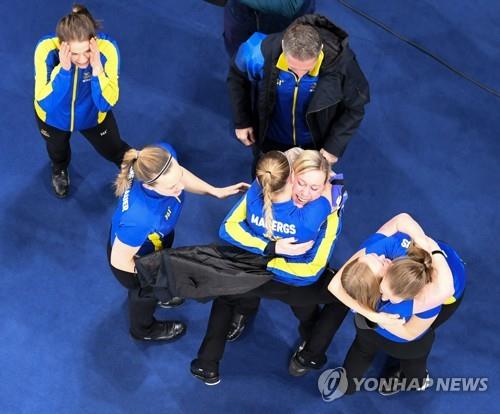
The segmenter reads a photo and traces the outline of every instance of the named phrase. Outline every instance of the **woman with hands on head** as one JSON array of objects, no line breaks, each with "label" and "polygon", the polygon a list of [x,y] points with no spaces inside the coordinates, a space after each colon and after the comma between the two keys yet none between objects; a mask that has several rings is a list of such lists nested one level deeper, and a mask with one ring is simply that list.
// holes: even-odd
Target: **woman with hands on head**
[{"label": "woman with hands on head", "polygon": [[108,247],[108,255],[111,269],[115,277],[128,291],[128,305],[130,324],[130,333],[133,338],[141,340],[166,341],[177,338],[185,332],[185,324],[177,321],[158,321],[153,317],[157,304],[165,308],[177,306],[184,302],[179,298],[174,298],[168,301],[162,302],[153,288],[141,286],[135,268],[135,259],[156,251],[168,248],[173,244],[174,230],[184,202],[184,190],[194,193],[211,195],[218,198],[225,198],[248,189],[248,184],[242,183],[220,188],[212,186],[199,178],[178,163],[176,151],[168,144],[162,142],[139,150],[132,149],[125,153],[121,170],[115,182],[116,194],[120,199],[112,219],[111,232]]},{"label": "woman with hands on head", "polygon": [[36,46],[34,58],[35,72],[35,91],[34,102],[35,116],[39,130],[46,143],[47,152],[51,161],[52,176],[51,183],[55,195],[61,199],[67,196],[70,183],[68,168],[71,157],[70,138],[73,131],[80,131],[102,157],[120,167],[124,153],[131,147],[121,139],[117,125],[111,109],[117,103],[119,96],[119,76],[120,58],[117,44],[111,37],[98,31],[100,26],[84,6],[76,4],[72,8],[71,13],[61,18],[56,27],[56,33],[42,37]]},{"label": "woman with hands on head", "polygon": [[[445,243],[436,241],[426,236],[421,227],[407,214],[399,214],[385,224],[363,244],[361,248],[340,270],[329,286],[330,291],[357,313],[356,322],[357,335],[346,357],[344,364],[348,380],[348,393],[356,392],[354,379],[360,379],[369,366],[376,353],[381,350],[400,361],[400,368],[392,378],[387,378],[379,392],[384,395],[389,395],[404,389],[425,389],[428,375],[426,364],[434,338],[434,329],[448,319],[457,308],[462,299],[466,281],[464,265],[457,253]],[[399,318],[399,323],[395,323],[391,318]]]}]

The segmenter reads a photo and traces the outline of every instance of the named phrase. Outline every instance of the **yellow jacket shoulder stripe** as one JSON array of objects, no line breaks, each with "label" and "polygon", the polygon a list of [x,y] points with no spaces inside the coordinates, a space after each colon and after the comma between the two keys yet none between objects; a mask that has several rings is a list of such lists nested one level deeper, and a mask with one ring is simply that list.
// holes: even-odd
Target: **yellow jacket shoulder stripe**
[{"label": "yellow jacket shoulder stripe", "polygon": [[329,214],[326,224],[326,228],[324,236],[321,240],[317,241],[319,244],[315,251],[314,255],[310,258],[306,252],[306,260],[302,262],[295,262],[282,257],[276,257],[269,262],[267,267],[270,272],[286,277],[287,275],[293,278],[306,278],[315,277],[326,267],[331,251],[334,242],[335,242],[340,220],[337,212]]},{"label": "yellow jacket shoulder stripe", "polygon": [[246,227],[247,203],[246,194],[233,210],[222,225],[219,233],[221,238],[247,250],[255,249],[254,253],[262,254],[268,243],[268,242],[252,234]]}]

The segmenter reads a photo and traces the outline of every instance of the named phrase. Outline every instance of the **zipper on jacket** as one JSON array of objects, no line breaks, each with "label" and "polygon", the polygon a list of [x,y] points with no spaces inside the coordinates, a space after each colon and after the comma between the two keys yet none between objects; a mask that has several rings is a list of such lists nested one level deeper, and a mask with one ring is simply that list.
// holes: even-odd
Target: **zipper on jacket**
[{"label": "zipper on jacket", "polygon": [[296,146],[296,109],[297,97],[298,93],[299,81],[294,73],[291,74],[294,76],[295,82],[293,98],[292,109],[292,132],[293,146]]},{"label": "zipper on jacket", "polygon": [[78,78],[78,68],[75,64],[75,69],[73,87],[72,95],[71,112],[70,127],[70,131],[73,131],[74,127],[75,109],[76,93]]}]

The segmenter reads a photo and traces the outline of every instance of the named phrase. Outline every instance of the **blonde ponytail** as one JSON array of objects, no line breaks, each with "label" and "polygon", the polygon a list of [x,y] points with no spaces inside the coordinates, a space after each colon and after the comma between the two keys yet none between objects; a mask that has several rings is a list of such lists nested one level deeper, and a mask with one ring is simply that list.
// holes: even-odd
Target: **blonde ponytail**
[{"label": "blonde ponytail", "polygon": [[261,184],[263,191],[263,206],[264,220],[266,231],[267,232],[263,235],[269,239],[273,239],[273,220],[274,222],[272,207],[272,197],[271,182],[272,178],[270,173],[266,172],[266,174],[262,177]]},{"label": "blonde ponytail", "polygon": [[118,197],[122,196],[132,185],[132,181],[136,179],[142,182],[146,182],[154,187],[155,181],[160,175],[168,173],[172,164],[172,156],[168,151],[161,147],[153,146],[148,146],[140,151],[133,149],[128,150],[124,155],[120,171],[114,183],[115,191],[115,195]]},{"label": "blonde ponytail", "polygon": [[115,191],[115,195],[118,197],[122,196],[129,187],[131,187],[132,181],[134,177],[134,172],[133,165],[137,159],[139,152],[134,149],[129,149],[124,155],[121,166],[120,171],[114,182]]},{"label": "blonde ponytail", "polygon": [[290,166],[286,157],[282,152],[276,151],[271,151],[261,156],[256,166],[256,177],[262,188],[263,198],[264,203],[263,210],[264,219],[266,231],[265,237],[272,239],[273,237],[273,223],[272,200],[273,193],[275,193],[283,189],[287,182],[290,172]]}]

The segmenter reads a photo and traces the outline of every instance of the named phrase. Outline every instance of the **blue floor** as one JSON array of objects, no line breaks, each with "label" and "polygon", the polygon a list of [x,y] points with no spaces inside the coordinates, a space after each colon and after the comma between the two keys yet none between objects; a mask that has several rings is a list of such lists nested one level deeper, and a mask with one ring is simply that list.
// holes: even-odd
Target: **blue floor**
[{"label": "blue floor", "polygon": [[[347,176],[350,193],[343,231],[332,260],[337,266],[352,254],[362,240],[396,212],[409,211],[432,236],[449,241],[468,263],[469,282],[464,302],[454,317],[439,331],[428,365],[433,377],[489,377],[487,392],[429,392],[384,398],[373,392],[364,392],[329,403],[323,402],[317,388],[318,372],[298,379],[287,374],[287,361],[298,340],[293,315],[283,303],[265,302],[256,320],[240,341],[229,345],[221,367],[222,383],[209,388],[189,375],[189,363],[195,355],[206,325],[210,305],[190,302],[178,310],[159,311],[158,317],[183,319],[189,326],[188,334],[177,343],[162,345],[138,343],[128,338],[125,293],[108,270],[104,247],[115,202],[110,186],[116,169],[98,157],[81,135],[73,135],[72,192],[68,199],[58,200],[51,194],[47,156],[35,125],[32,106],[34,45],[39,37],[53,30],[58,18],[69,11],[71,1],[1,2],[0,6],[3,74],[0,80],[1,169],[3,197],[0,209],[2,287],[0,297],[2,345],[0,351],[0,413],[77,413],[320,412],[497,413],[500,355],[498,318],[500,290],[497,280],[500,251],[498,247],[500,186],[500,99],[480,89],[333,0],[318,0],[318,9],[351,34],[351,44],[371,85],[372,100],[363,123],[337,168]],[[86,3],[95,16],[103,20],[105,30],[119,41],[122,59],[120,100],[114,112],[124,139],[138,147],[162,139],[175,145],[183,165],[213,184],[224,185],[248,178],[250,152],[231,138],[231,124],[225,82],[227,63],[222,40],[222,9],[197,0],[136,2],[91,0]],[[437,54],[460,70],[492,87],[500,90],[500,3],[492,0],[468,1],[351,0],[354,5]],[[176,233],[176,246],[216,242],[218,225],[236,199],[220,201],[189,194]],[[346,321],[329,350],[329,369],[341,364],[354,333],[351,319]]]}]

